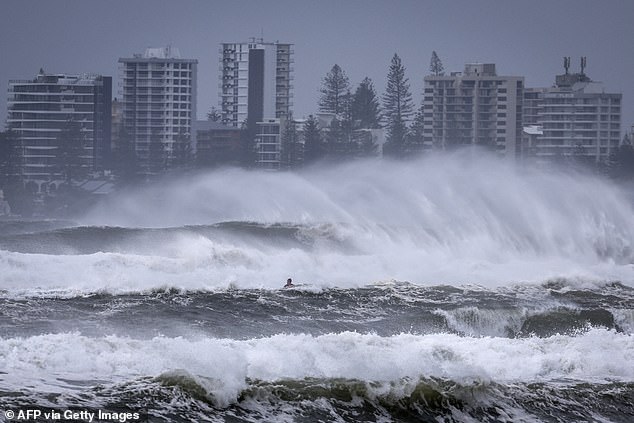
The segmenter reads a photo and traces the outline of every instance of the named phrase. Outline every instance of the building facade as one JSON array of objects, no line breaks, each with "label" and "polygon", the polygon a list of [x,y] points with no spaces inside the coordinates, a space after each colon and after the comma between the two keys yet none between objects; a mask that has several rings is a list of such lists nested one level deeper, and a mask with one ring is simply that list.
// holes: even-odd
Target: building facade
[{"label": "building facade", "polygon": [[246,43],[223,43],[220,48],[219,67],[220,82],[219,83],[221,118],[224,124],[240,128],[247,121],[253,129],[257,122],[262,122],[269,119],[278,119],[289,115],[292,107],[293,53],[292,44],[275,42],[271,43],[253,39]]},{"label": "building facade", "polygon": [[[82,75],[48,74],[41,70],[33,80],[9,80],[8,95],[8,109],[7,128],[13,131],[17,139],[21,156],[19,173],[23,180],[39,183],[63,179],[63,169],[69,160],[65,152],[72,148],[77,156],[76,166],[84,173],[105,169],[109,165],[111,136],[111,109],[112,77],[86,74]],[[72,139],[68,139],[66,130],[72,126],[77,135]]]},{"label": "building facade", "polygon": [[540,162],[559,160],[563,158],[573,158],[578,161],[606,163],[621,143],[621,107],[622,93],[607,93],[602,84],[591,80],[584,72],[585,58],[582,58],[581,73],[568,73],[569,58],[567,58],[566,73],[557,76],[555,86],[545,89],[532,90],[534,100],[538,104],[536,116],[531,115],[530,119],[532,124],[540,127],[541,133],[537,135],[528,151],[531,157]]},{"label": "building facade", "polygon": [[123,128],[126,134],[134,143],[138,162],[142,172],[146,174],[156,173],[181,159],[181,155],[187,150],[195,151],[195,136],[193,132],[193,124],[196,118],[197,59],[182,59],[177,48],[167,47],[165,48],[149,48],[142,54],[136,54],[131,58],[122,58],[118,60],[121,65],[121,95]]},{"label": "building facade", "polygon": [[196,158],[197,165],[202,168],[226,165],[234,165],[239,164],[242,158],[241,139],[241,130],[232,126],[227,126],[220,122],[208,121],[196,121],[196,139],[197,143]]},{"label": "building facade", "polygon": [[495,64],[466,64],[463,72],[457,72],[450,75],[432,75],[424,78],[424,95],[423,104],[424,110],[423,143],[425,149],[437,148],[446,149],[463,145],[478,145],[492,149],[514,160],[519,151],[522,135],[522,105],[524,86],[524,78],[519,76],[497,76]]},{"label": "building facade", "polygon": [[282,165],[282,138],[286,120],[285,118],[277,119],[267,119],[263,121],[256,122],[255,141],[256,159],[256,163],[259,168],[270,170],[280,170]]}]

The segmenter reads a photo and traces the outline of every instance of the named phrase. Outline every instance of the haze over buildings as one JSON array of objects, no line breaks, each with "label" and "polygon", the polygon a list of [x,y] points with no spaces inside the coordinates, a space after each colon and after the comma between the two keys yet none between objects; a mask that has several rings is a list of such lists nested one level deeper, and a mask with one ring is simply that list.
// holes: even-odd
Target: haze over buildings
[{"label": "haze over buildings", "polygon": [[[269,169],[291,168],[302,162],[303,136],[300,129],[292,143],[300,147],[283,150],[282,132],[292,113],[300,123],[304,115],[331,111],[320,108],[317,102],[306,104],[319,90],[327,69],[336,63],[348,90],[353,91],[360,79],[345,77],[359,71],[375,80],[378,97],[383,94],[387,60],[379,66],[381,54],[410,52],[413,63],[429,60],[429,51],[411,55],[412,39],[389,45],[377,44],[373,52],[364,51],[361,43],[345,57],[334,57],[329,50],[323,57],[307,56],[307,52],[319,51],[323,41],[338,33],[333,51],[344,48],[355,31],[326,19],[318,37],[306,38],[306,31],[294,25],[306,19],[290,7],[282,11],[294,35],[280,42],[261,37],[236,38],[236,28],[213,40],[213,33],[177,46],[182,50],[195,50],[202,40],[208,48],[200,55],[182,55],[172,44],[145,49],[145,53],[124,54],[134,42],[134,37],[118,54],[118,84],[111,94],[119,98],[113,108],[113,143],[131,141],[135,174],[155,174],[188,161],[190,154],[196,154],[196,118],[216,106],[218,111],[217,120],[233,128],[248,127],[248,137],[211,125],[203,125],[205,163],[223,163],[215,154],[218,150],[230,163],[241,162]],[[543,84],[531,83],[530,71],[550,69],[551,61],[535,61],[531,66],[514,73],[499,70],[515,68],[522,57],[505,55],[505,45],[498,40],[489,53],[499,58],[494,61],[468,61],[461,72],[446,59],[444,71],[432,71],[428,65],[412,69],[403,57],[404,72],[414,95],[414,108],[421,107],[419,132],[393,137],[386,119],[387,154],[408,155],[423,149],[447,149],[457,145],[485,146],[512,160],[532,156],[545,160],[574,156],[603,165],[619,145],[623,128],[628,126],[625,99],[620,90],[612,90],[586,75],[587,56],[581,56],[581,70],[569,72],[571,58],[565,57],[565,71]],[[81,120],[84,134],[82,165],[89,170],[107,170],[110,157],[110,126],[106,131],[104,113],[110,100],[109,77],[99,77],[100,94],[95,91],[93,98],[72,99],[72,85],[62,73],[60,86],[42,71],[29,87],[10,85],[8,126],[17,130],[23,162],[20,174],[27,179],[49,180],[64,177],[60,169],[61,148],[53,137],[60,134],[64,121]],[[375,134],[357,133],[372,128],[356,126],[353,117],[344,125],[344,114],[335,112],[324,130],[324,154],[330,158],[347,159],[374,153]],[[382,25],[405,32],[409,25],[402,8],[422,15],[445,12],[430,3],[425,10],[404,0],[391,9],[403,22],[383,16]],[[296,54],[303,59],[297,64],[318,63],[322,73],[314,80],[315,90],[308,90],[309,84],[296,85]],[[201,89],[213,81],[214,72],[198,71],[199,56],[202,61],[216,58],[218,90],[212,94]],[[166,32],[154,31],[153,47],[189,12],[177,10],[170,25],[161,27]],[[348,9],[368,17],[386,7],[383,2],[365,2],[366,8]],[[79,53],[68,57],[64,65],[79,74]],[[446,29],[436,27],[436,20],[427,21],[440,32],[429,39],[450,40],[440,36]],[[520,46],[516,28],[506,28],[513,43]],[[580,37],[575,45],[592,51],[592,43]],[[162,15],[163,9],[155,8],[139,22]],[[482,50],[474,46],[461,54],[468,59]],[[364,54],[374,55],[373,66],[363,68]],[[111,58],[105,50],[93,49],[88,53]],[[597,32],[597,36],[611,32],[606,25]],[[408,115],[401,124],[409,127],[413,119]],[[208,106],[200,113],[198,98]],[[254,21],[249,24],[250,33],[257,32]],[[566,12],[571,16],[578,11],[573,7]],[[80,15],[82,5],[70,13]],[[243,157],[232,157],[237,148]],[[491,35],[481,30],[482,40]],[[117,153],[130,156],[122,147]],[[155,5],[172,6],[169,1]],[[332,33],[323,33],[332,24]],[[53,100],[50,93],[62,94]],[[301,67],[308,74],[315,70]],[[58,47],[61,56],[67,52]],[[52,81],[54,88],[44,86]],[[551,62],[560,63],[561,56]],[[447,58],[439,48],[441,58]],[[197,4],[200,11],[208,10]]]}]

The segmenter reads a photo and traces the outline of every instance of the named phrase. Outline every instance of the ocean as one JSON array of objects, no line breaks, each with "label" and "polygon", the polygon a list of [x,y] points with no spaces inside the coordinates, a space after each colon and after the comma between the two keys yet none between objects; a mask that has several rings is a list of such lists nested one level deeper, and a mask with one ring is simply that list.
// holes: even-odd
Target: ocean
[{"label": "ocean", "polygon": [[[515,167],[489,157],[458,155],[409,162],[363,161],[321,169],[273,173],[227,169],[173,177],[118,192],[84,214],[67,219],[17,219],[0,221],[0,421],[9,421],[6,410],[100,410],[139,412],[145,421],[168,422],[634,422],[634,209],[629,192],[598,176]],[[282,288],[290,276],[296,287]]]}]

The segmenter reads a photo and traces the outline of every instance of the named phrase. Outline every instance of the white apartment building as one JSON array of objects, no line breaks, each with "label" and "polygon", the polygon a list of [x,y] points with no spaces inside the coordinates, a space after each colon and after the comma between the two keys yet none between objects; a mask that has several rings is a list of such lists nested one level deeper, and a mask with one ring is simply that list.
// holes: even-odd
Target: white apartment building
[{"label": "white apartment building", "polygon": [[189,142],[192,150],[196,149],[192,125],[196,118],[197,60],[181,58],[179,50],[172,47],[149,48],[142,54],[136,54],[131,58],[122,58],[118,60],[121,65],[121,101],[123,105],[123,125],[128,136],[133,140],[140,165],[144,173],[156,173],[152,169],[158,160],[166,162],[168,166],[177,156],[183,142]]},{"label": "white apartment building", "polygon": [[[32,181],[42,188],[41,184],[45,182],[49,185],[43,189],[52,188],[63,178],[62,171],[64,166],[62,154],[64,142],[81,142],[79,149],[79,164],[86,172],[103,169],[107,164],[110,152],[111,128],[111,102],[112,78],[99,75],[84,74],[80,75],[58,74],[48,74],[41,69],[37,76],[30,80],[10,80],[8,87],[8,107],[7,128],[15,133],[19,144],[21,160],[19,173],[24,181]],[[62,140],[63,129],[72,122],[79,129],[81,140]]]},{"label": "white apartment building", "polygon": [[423,140],[425,149],[437,148],[448,149],[463,145],[478,145],[492,149],[511,159],[515,159],[522,136],[522,105],[524,86],[524,78],[520,76],[497,76],[495,64],[466,64],[463,72],[455,72],[448,75],[432,75],[424,77],[424,135]]},{"label": "white apartment building", "polygon": [[239,127],[248,120],[254,129],[257,122],[261,122],[271,119],[278,119],[289,115],[292,104],[293,57],[292,44],[275,42],[265,42],[261,39],[252,39],[248,43],[223,43],[220,48],[219,67],[220,74],[219,91],[220,95],[219,103],[221,110],[222,122],[229,126]]},{"label": "white apartment building", "polygon": [[603,84],[591,80],[584,72],[585,58],[582,58],[581,73],[568,73],[569,57],[565,73],[557,76],[555,87],[533,90],[538,107],[536,117],[532,123],[540,127],[541,133],[534,137],[532,144],[528,149],[528,155],[539,161],[548,161],[565,157],[573,157],[590,162],[604,163],[620,144],[621,136],[621,106],[622,94],[606,92]]}]

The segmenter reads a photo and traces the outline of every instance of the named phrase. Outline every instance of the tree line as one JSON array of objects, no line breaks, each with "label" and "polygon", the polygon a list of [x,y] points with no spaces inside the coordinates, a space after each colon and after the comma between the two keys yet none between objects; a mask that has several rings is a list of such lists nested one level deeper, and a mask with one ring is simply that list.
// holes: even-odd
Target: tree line
[{"label": "tree line", "polygon": [[[372,80],[367,76],[353,89],[346,73],[338,64],[334,64],[322,80],[318,108],[319,112],[328,114],[333,117],[325,128],[320,127],[319,120],[315,115],[310,115],[303,125],[304,141],[303,163],[309,163],[322,159],[339,160],[376,155],[379,150],[368,130],[385,128],[386,141],[383,147],[383,155],[390,157],[408,157],[420,153],[423,148],[423,113],[422,104],[415,114],[409,80],[406,76],[406,69],[397,53],[394,55],[388,68],[386,89],[381,97],[377,94]],[[282,140],[282,163],[292,163],[296,148],[293,143],[298,129],[294,123],[287,123]],[[434,50],[430,64],[430,73],[441,76],[444,70],[441,60]]]}]

